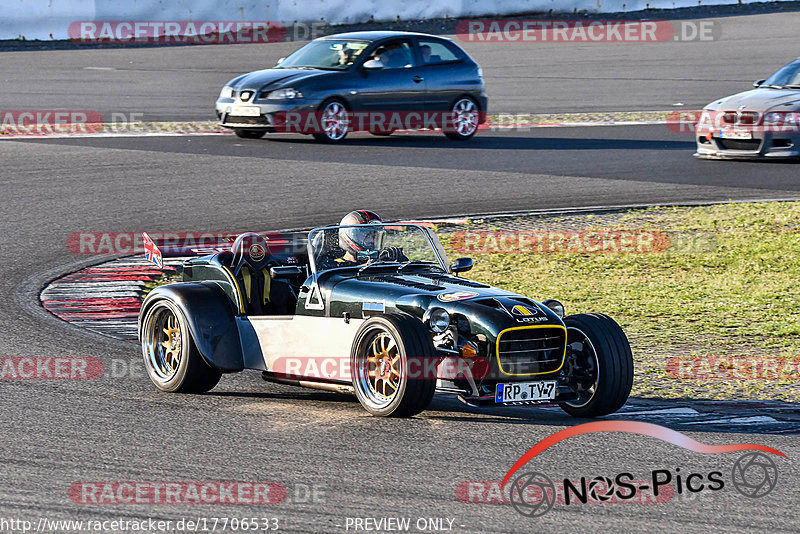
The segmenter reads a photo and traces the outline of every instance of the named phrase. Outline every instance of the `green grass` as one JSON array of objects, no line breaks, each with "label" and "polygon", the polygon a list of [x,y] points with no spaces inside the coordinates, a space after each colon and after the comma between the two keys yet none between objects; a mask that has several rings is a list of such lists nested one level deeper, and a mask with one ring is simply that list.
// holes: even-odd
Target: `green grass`
[{"label": "green grass", "polygon": [[[656,208],[609,215],[551,219],[536,223],[538,229],[653,230],[667,233],[678,250],[649,254],[478,254],[471,278],[540,299],[555,297],[564,303],[568,313],[601,311],[614,317],[626,331],[633,347],[636,369],[633,395],[668,397],[774,399],[800,402],[800,381],[796,375],[784,380],[681,380],[668,377],[664,367],[670,357],[733,356],[795,358],[800,356],[800,202],[731,204],[692,208]],[[449,250],[453,257],[464,254]]]}]

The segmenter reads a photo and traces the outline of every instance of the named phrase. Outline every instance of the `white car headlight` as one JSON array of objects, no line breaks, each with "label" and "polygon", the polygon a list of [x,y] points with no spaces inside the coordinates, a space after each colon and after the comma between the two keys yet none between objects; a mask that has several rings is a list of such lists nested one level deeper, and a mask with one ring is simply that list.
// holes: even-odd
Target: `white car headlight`
[{"label": "white car headlight", "polygon": [[427,310],[424,315],[423,321],[434,333],[442,333],[449,327],[450,321],[450,314],[442,308],[435,307]]},{"label": "white car headlight", "polygon": [[233,96],[234,89],[232,87],[228,86],[224,86],[221,91],[219,95],[219,98],[232,98]]},{"label": "white car headlight", "polygon": [[299,91],[293,88],[285,88],[270,92],[267,97],[267,99],[294,99],[303,98],[303,94]]}]

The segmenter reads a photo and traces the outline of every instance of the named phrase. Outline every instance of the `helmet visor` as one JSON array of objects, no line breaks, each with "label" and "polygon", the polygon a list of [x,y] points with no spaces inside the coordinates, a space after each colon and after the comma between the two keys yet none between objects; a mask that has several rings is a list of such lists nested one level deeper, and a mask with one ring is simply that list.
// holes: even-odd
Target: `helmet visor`
[{"label": "helmet visor", "polygon": [[370,228],[368,224],[363,226],[348,228],[347,231],[348,236],[353,242],[357,246],[363,250],[376,250],[380,248],[383,238],[384,230],[380,227],[374,228],[376,227]]}]

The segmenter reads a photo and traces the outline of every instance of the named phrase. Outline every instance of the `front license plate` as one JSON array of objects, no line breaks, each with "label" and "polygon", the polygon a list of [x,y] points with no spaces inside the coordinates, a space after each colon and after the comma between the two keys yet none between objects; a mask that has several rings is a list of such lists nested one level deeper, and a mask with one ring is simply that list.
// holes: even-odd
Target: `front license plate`
[{"label": "front license plate", "polygon": [[231,116],[237,116],[256,117],[260,116],[260,108],[252,106],[233,106],[229,114]]},{"label": "front license plate", "polygon": [[741,139],[748,140],[753,138],[752,132],[744,130],[720,130],[719,135],[720,138],[729,139]]},{"label": "front license plate", "polygon": [[556,381],[539,381],[535,382],[499,383],[496,387],[496,403],[513,403],[552,400],[555,398],[556,390]]}]

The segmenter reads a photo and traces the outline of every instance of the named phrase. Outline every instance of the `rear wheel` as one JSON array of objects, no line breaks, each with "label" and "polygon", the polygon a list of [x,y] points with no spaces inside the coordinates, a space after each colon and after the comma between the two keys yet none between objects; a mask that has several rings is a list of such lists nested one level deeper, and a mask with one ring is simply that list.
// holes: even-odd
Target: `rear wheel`
[{"label": "rear wheel", "polygon": [[350,126],[347,107],[344,102],[338,99],[331,99],[324,102],[319,109],[319,127],[320,131],[312,134],[317,141],[325,143],[334,143],[342,141],[350,131]]},{"label": "rear wheel", "polygon": [[456,101],[452,107],[450,112],[451,118],[444,126],[444,132],[447,137],[454,140],[466,140],[474,136],[477,131],[479,123],[479,108],[476,102],[470,97],[462,97]]},{"label": "rear wheel", "polygon": [[351,353],[351,364],[354,388],[359,401],[366,410],[375,415],[398,417],[410,417],[423,411],[432,400],[435,389],[434,349],[428,331],[420,321],[414,317],[398,314],[387,314],[372,317],[363,323],[356,334]]},{"label": "rear wheel", "polygon": [[183,313],[169,300],[160,300],[150,307],[143,322],[141,343],[145,367],[152,381],[160,390],[168,392],[200,393],[211,390],[220,380],[222,372],[209,366],[196,348]]},{"label": "rear wheel", "polygon": [[558,404],[564,411],[575,417],[594,417],[613,413],[623,406],[628,398],[632,387],[633,373],[633,360],[630,346],[624,331],[613,319],[603,314],[577,314],[565,318],[564,322],[567,328],[567,351],[564,371],[568,379],[578,391],[578,399]]},{"label": "rear wheel", "polygon": [[240,138],[251,139],[256,139],[261,138],[267,133],[267,129],[248,129],[238,128],[234,130],[235,135]]}]

